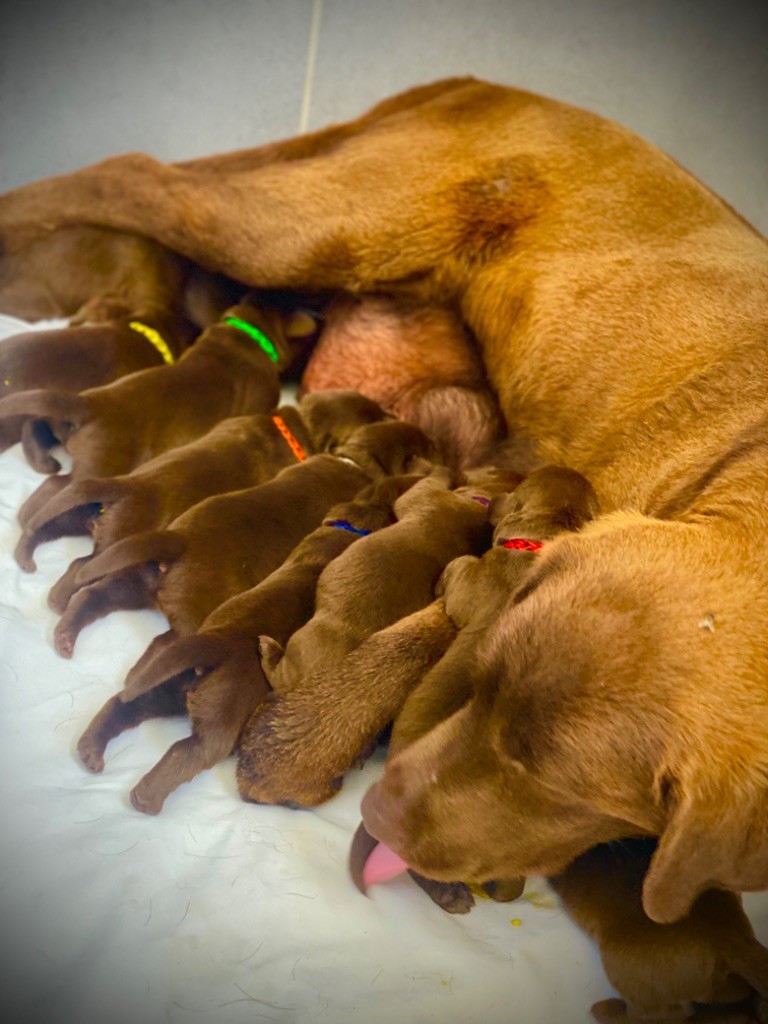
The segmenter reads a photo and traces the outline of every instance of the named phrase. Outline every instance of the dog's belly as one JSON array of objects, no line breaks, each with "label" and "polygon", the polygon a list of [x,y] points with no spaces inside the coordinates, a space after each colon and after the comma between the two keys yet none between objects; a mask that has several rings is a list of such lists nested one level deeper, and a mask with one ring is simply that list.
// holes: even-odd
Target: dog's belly
[{"label": "dog's belly", "polygon": [[[603,256],[591,250],[561,254],[544,265],[531,254],[534,272],[508,274],[512,287],[500,297],[495,274],[480,275],[466,295],[463,312],[481,342],[488,376],[497,390],[510,433],[533,439],[543,460],[570,465],[586,475],[596,487],[605,509],[624,507],[646,510],[662,478],[677,479],[707,460],[712,443],[721,452],[742,429],[763,417],[768,389],[768,252],[764,240],[743,230],[739,240],[741,273],[708,255],[705,243],[682,259],[677,247],[651,248],[638,242],[629,256],[618,251]],[[726,226],[711,230],[714,251],[733,241]],[[501,332],[488,311],[497,309],[495,320],[512,325]]]}]

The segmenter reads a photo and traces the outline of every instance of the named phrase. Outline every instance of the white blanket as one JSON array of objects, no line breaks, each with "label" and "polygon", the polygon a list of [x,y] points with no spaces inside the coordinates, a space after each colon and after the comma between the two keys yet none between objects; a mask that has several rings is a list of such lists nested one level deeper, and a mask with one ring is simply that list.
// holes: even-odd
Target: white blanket
[{"label": "white blanket", "polygon": [[[80,765],[75,748],[79,735],[148,644],[167,624],[158,612],[121,612],[97,622],[82,633],[71,662],[58,657],[50,644],[56,618],[45,602],[48,591],[73,558],[90,550],[87,538],[66,538],[37,549],[38,572],[25,576],[13,560],[19,506],[43,479],[25,463],[19,444],[0,456],[0,744],[2,788],[0,811],[0,998],[6,1020],[58,1024],[171,1024],[179,1022],[327,1024],[587,1024],[592,1002],[613,995],[592,944],[569,920],[543,882],[530,881],[522,900],[504,906],[481,900],[467,917],[442,913],[407,877],[373,888],[368,900],[358,893],[347,874],[346,859],[363,792],[381,772],[381,756],[348,778],[340,795],[311,813],[251,805],[238,799],[232,758],[170,795],[159,817],[147,817],[132,809],[126,794],[172,743],[189,732],[184,720],[156,720],[122,735],[108,747],[104,774],[92,776]],[[768,895],[749,897],[748,908],[762,941],[768,941]],[[3,315],[0,319],[0,339],[28,326]]]}]

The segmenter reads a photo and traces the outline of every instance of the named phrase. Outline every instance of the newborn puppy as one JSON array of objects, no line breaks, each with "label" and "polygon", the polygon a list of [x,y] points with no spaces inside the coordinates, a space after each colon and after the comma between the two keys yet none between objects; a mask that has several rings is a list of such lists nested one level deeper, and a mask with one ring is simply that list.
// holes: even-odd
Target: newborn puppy
[{"label": "newborn puppy", "polygon": [[[493,498],[489,512],[494,528],[493,547],[480,557],[462,556],[449,563],[435,589],[442,597],[434,603],[435,615],[445,614],[459,632],[451,644],[443,647],[444,654],[405,694],[392,728],[389,745],[390,759],[464,705],[472,696],[472,683],[466,668],[473,663],[481,635],[523,584],[542,544],[563,531],[575,531],[600,513],[594,489],[582,475],[563,467],[547,466],[530,474],[512,493]],[[350,852],[350,869],[356,885],[365,893],[367,886],[388,876],[367,861],[371,854],[380,859],[386,855],[360,824]],[[410,870],[412,876],[441,908],[456,913],[468,912],[474,902],[469,886],[460,882],[436,882]],[[493,899],[505,901],[518,897],[524,884],[519,880],[486,882],[485,890]],[[378,666],[379,675],[388,680],[393,673],[382,664]],[[393,859],[389,862],[403,871],[406,864]]]},{"label": "newborn puppy", "polygon": [[88,478],[71,482],[26,522],[14,554],[21,565],[33,565],[33,552],[38,544],[67,534],[94,533],[94,553],[75,561],[50,592],[49,604],[61,614],[76,588],[76,574],[95,556],[112,544],[132,534],[165,527],[185,511],[206,497],[262,483],[300,457],[332,444],[336,437],[347,436],[354,427],[386,418],[382,409],[370,400],[352,391],[325,391],[301,402],[298,411],[289,405],[269,414],[224,419],[203,437],[162,454],[127,474],[110,479]]},{"label": "newborn puppy", "polygon": [[[76,392],[106,384],[127,374],[175,360],[195,340],[196,328],[186,317],[170,313],[159,307],[150,307],[137,313],[122,307],[110,321],[56,329],[28,331],[0,342],[0,397],[33,389],[53,388],[69,392]],[[21,440],[24,424],[30,422],[27,416],[7,417],[0,426],[0,452]]]},{"label": "newborn puppy", "polygon": [[[600,844],[577,858],[559,875],[549,879],[571,917],[597,943],[607,978],[624,999],[606,999],[592,1006],[592,1014],[600,1024],[680,1024],[684,1021],[719,1022],[731,1024],[765,1021],[768,1008],[768,950],[758,942],[737,893],[712,888],[700,895],[687,916],[671,924],[659,925],[645,914],[642,903],[643,880],[658,843],[652,839],[636,839],[615,843]],[[690,1014],[696,1004],[725,1004]]]},{"label": "newborn puppy", "polygon": [[155,639],[128,675],[124,691],[107,702],[80,739],[77,752],[90,771],[102,771],[106,743],[121,732],[150,717],[182,712],[185,702],[192,724],[192,736],[176,743],[130,793],[133,806],[146,813],[158,813],[170,791],[233,752],[247,718],[269,691],[258,658],[258,634],[266,631],[284,642],[312,616],[317,579],[326,565],[362,536],[394,523],[393,502],[420,478],[404,475],[366,486],[352,501],[333,506],[323,524],[301,541],[284,563],[254,588],[227,600],[207,617],[198,633],[178,638],[173,630]]},{"label": "newborn puppy", "polygon": [[266,412],[276,407],[280,386],[277,369],[291,358],[278,314],[248,306],[230,308],[224,320],[208,328],[196,343],[175,363],[137,372],[108,385],[76,394],[60,391],[39,390],[8,396],[0,401],[0,427],[8,416],[29,415],[42,419],[48,433],[34,453],[27,449],[27,456],[37,468],[53,472],[60,467],[47,451],[49,443],[62,442],[72,457],[72,474],[47,481],[26,502],[19,517],[22,524],[73,479],[123,474],[160,453],[201,436],[217,422],[230,416]]},{"label": "newborn puppy", "polygon": [[419,425],[434,442],[443,461],[454,469],[480,464],[503,433],[503,423],[496,401],[489,388],[477,347],[454,312],[443,306],[418,304],[411,298],[376,295],[358,297],[338,296],[326,311],[323,331],[302,377],[304,393],[339,384],[365,393],[398,417]]},{"label": "newborn puppy", "polygon": [[201,438],[156,457],[128,474],[108,480],[88,479],[71,483],[26,523],[16,549],[17,560],[28,563],[37,544],[68,533],[93,532],[94,554],[76,560],[52,589],[48,600],[53,609],[61,614],[75,590],[77,573],[95,556],[115,542],[133,534],[162,528],[204,498],[264,482],[301,456],[332,445],[359,426],[386,418],[381,407],[355,392],[338,390],[319,393],[301,401],[297,410],[289,406],[279,408],[274,416],[267,414],[224,420]]},{"label": "newborn puppy", "polygon": [[[273,695],[257,711],[244,732],[238,767],[238,785],[244,799],[311,806],[328,799],[340,787],[340,777],[399,708],[401,690],[389,681],[389,664],[381,676],[366,670],[366,651],[358,650],[367,638],[432,603],[435,583],[446,564],[462,553],[483,551],[492,540],[486,507],[493,495],[519,481],[518,476],[502,484],[449,491],[450,473],[440,468],[414,486],[394,504],[398,522],[383,533],[362,540],[324,570],[318,585],[316,611],[309,623],[292,637],[284,651],[271,638],[262,639],[262,664],[273,689],[290,691]],[[430,645],[398,641],[396,626],[390,658],[407,650],[410,672],[424,671]],[[441,613],[437,627],[442,645],[453,629]],[[378,660],[377,670],[382,671],[383,660]]]},{"label": "newborn puppy", "polygon": [[[231,596],[252,588],[280,565],[297,543],[321,522],[329,508],[338,501],[351,499],[372,477],[352,460],[320,453],[280,472],[274,479],[262,485],[206,499],[179,516],[167,529],[140,534],[113,545],[90,562],[74,581],[83,588],[72,598],[54,633],[56,649],[65,656],[70,656],[77,636],[84,626],[116,609],[157,607],[165,614],[174,630],[183,634],[197,630],[209,613]],[[413,458],[427,455],[430,443],[417,427],[392,420],[359,428],[378,470],[378,477],[406,472]]]},{"label": "newborn puppy", "polygon": [[136,468],[132,473],[110,478],[90,478],[72,481],[26,521],[14,554],[21,567],[34,566],[33,555],[38,544],[66,535],[93,533],[94,553],[76,560],[53,588],[48,601],[55,611],[62,612],[76,587],[74,578],[94,557],[124,537],[167,526],[182,513],[209,496],[264,483],[298,459],[293,447],[303,456],[314,454],[314,444],[295,407],[288,406],[277,409],[274,415],[262,414],[224,419],[201,438],[164,453]]}]

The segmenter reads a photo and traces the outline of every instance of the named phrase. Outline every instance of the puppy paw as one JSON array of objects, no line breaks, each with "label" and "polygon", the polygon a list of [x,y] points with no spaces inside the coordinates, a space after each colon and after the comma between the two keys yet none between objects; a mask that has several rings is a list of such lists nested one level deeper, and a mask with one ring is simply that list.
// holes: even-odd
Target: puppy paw
[{"label": "puppy paw", "polygon": [[517,879],[502,879],[490,881],[483,884],[482,888],[490,898],[496,902],[511,902],[517,899],[522,895],[525,885],[525,878]]},{"label": "puppy paw", "polygon": [[79,758],[88,771],[97,774],[103,772],[105,764],[102,747],[95,740],[86,733],[81,738],[78,743],[77,750]]},{"label": "puppy paw", "polygon": [[60,628],[60,624],[54,629],[53,644],[56,651],[62,658],[71,659],[73,655],[75,643],[75,637],[69,630]]},{"label": "puppy paw", "polygon": [[152,816],[156,815],[161,811],[164,801],[146,789],[141,782],[130,792],[130,800],[133,807],[142,813]]},{"label": "puppy paw", "polygon": [[451,883],[439,882],[425,877],[413,871],[408,871],[412,878],[439,907],[448,913],[455,914],[467,914],[475,904],[475,900],[467,885],[461,882]]}]

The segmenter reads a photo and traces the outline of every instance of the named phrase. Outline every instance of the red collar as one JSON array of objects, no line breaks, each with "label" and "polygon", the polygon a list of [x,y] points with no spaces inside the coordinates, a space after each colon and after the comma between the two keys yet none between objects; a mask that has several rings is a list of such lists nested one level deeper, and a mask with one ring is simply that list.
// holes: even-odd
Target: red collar
[{"label": "red collar", "polygon": [[522,538],[512,538],[501,541],[496,545],[507,549],[534,552],[539,551],[543,546],[543,542]]}]

